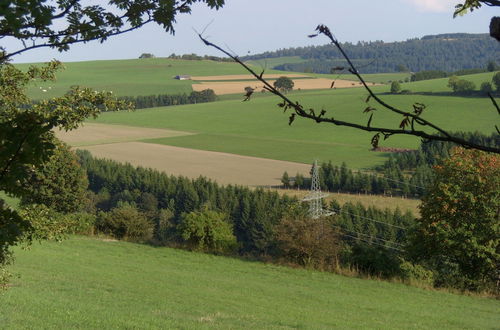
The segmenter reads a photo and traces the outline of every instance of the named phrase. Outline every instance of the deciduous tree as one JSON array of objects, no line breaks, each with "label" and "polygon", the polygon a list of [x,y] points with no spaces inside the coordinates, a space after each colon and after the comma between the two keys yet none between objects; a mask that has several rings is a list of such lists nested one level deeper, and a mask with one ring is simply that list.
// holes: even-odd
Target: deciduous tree
[{"label": "deciduous tree", "polygon": [[472,290],[498,286],[500,263],[500,225],[499,221],[500,199],[500,156],[491,155],[475,150],[468,150],[456,148],[450,158],[435,167],[435,180],[422,200],[420,208],[421,216],[418,220],[412,246],[413,256],[416,260],[427,262],[439,273],[438,284],[456,286]]},{"label": "deciduous tree", "polygon": [[294,82],[289,78],[285,76],[281,76],[283,77],[279,77],[273,84],[275,88],[283,92],[288,92],[292,90],[294,86]]}]

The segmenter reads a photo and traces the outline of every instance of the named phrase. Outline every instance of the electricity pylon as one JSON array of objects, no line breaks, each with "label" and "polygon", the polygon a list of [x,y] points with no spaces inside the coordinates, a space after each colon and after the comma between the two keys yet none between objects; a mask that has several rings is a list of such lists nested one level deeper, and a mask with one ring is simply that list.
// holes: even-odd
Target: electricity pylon
[{"label": "electricity pylon", "polygon": [[302,201],[309,201],[309,216],[314,219],[319,218],[323,216],[328,216],[334,214],[333,212],[323,209],[322,204],[322,199],[329,195],[321,192],[319,181],[319,167],[315,159],[312,170],[311,184],[311,188],[310,192]]}]

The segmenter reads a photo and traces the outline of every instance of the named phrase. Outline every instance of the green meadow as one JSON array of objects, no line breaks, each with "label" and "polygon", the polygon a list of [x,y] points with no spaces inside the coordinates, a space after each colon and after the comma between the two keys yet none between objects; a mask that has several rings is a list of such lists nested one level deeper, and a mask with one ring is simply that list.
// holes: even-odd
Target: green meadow
[{"label": "green meadow", "polygon": [[[247,74],[243,67],[235,63],[208,61],[210,60],[177,60],[162,58],[153,58],[151,59],[111,60],[64,63],[65,69],[59,72],[55,82],[38,83],[29,90],[29,95],[36,99],[58,96],[64,94],[71,85],[79,85],[96,89],[112,91],[119,96],[132,96],[143,95],[188,93],[192,91],[191,85],[197,82],[189,81],[180,81],[173,78],[177,75],[189,75],[196,76],[219,75]],[[15,66],[26,70],[30,64],[19,64]]]},{"label": "green meadow", "polygon": [[16,263],[9,268],[15,275],[11,287],[0,296],[0,325],[5,329],[112,328],[142,329],[156,328],[211,329],[258,328],[262,329],[297,328],[324,329],[328,328],[413,329],[496,329],[500,323],[500,304],[498,300],[420,289],[401,284],[353,278],[315,271],[291,268],[166,248],[160,248],[123,242],[105,241],[80,237],[75,237],[61,243],[45,242],[33,245],[32,250],[15,249]]},{"label": "green meadow", "polygon": [[[148,142],[184,147],[306,163],[310,163],[315,159],[322,161],[330,160],[335,164],[341,164],[344,160],[350,166],[356,168],[365,168],[382,163],[387,154],[370,151],[370,140],[373,134],[345,127],[338,127],[331,124],[318,124],[312,121],[298,118],[291,126],[287,125],[289,114],[285,114],[276,105],[279,101],[276,96],[258,97],[248,102],[242,102],[241,98],[210,103],[138,110],[134,112],[103,113],[96,121],[101,123],[170,129],[194,132],[196,135],[150,140]],[[494,131],[494,123],[497,118],[488,99],[447,96],[409,95],[381,95],[387,102],[409,110],[414,102],[421,102],[427,105],[424,115],[428,119],[447,129],[473,131],[479,131],[489,134]],[[298,101],[307,108],[326,109],[327,115],[342,120],[366,123],[368,116],[362,112],[365,107],[366,92],[359,88],[316,91],[302,91],[290,94],[291,99]],[[402,118],[380,109],[375,111],[372,126],[387,126],[397,128]],[[405,136],[395,136],[383,142],[383,146],[406,148],[417,148],[420,142],[417,138]],[[379,86],[374,89],[382,93],[386,92],[388,86]]]},{"label": "green meadow", "polygon": [[[309,163],[316,159],[340,164],[344,161],[354,168],[368,168],[382,163],[388,154],[371,152],[370,145],[372,134],[353,129],[298,119],[289,127],[287,114],[283,114],[276,105],[280,100],[268,93],[258,93],[248,102],[242,102],[242,94],[220,96],[219,102],[138,110],[134,112],[104,113],[97,121],[102,123],[181,130],[197,133],[196,135],[150,140],[146,142],[275,159]],[[238,64],[224,62],[175,60],[162,58],[108,61],[74,62],[65,64],[67,68],[59,74],[57,82],[39,84],[30,89],[30,95],[35,98],[48,97],[63,94],[71,85],[79,84],[97,89],[111,90],[117,95],[139,95],[189,93],[194,81],[180,81],[172,78],[177,74],[212,75],[247,74]],[[389,95],[390,85],[372,87],[387,102],[411,111],[413,102],[420,102],[428,105],[423,116],[446,129],[480,131],[488,134],[494,131],[494,124],[498,118],[488,98],[452,96],[446,78],[402,84],[402,88],[420,94],[400,95]],[[362,113],[367,92],[361,88],[290,92],[289,97],[309,108],[327,110],[327,115],[342,120],[366,123],[369,117]],[[402,118],[380,108],[372,100],[371,105],[379,108],[374,113],[373,126],[398,127]],[[420,141],[414,137],[398,136],[383,142],[384,147],[417,148]],[[391,73],[364,75],[367,81],[382,82],[405,79],[408,73]],[[492,72],[460,77],[475,82],[478,87],[483,81],[491,81]],[[311,76],[345,79],[353,79],[352,75],[327,75],[311,74]],[[277,61],[299,61],[301,58],[278,58],[268,64],[276,65]],[[250,62],[260,70],[261,63]],[[435,95],[419,95],[423,93],[438,93]],[[25,69],[28,64],[18,65]]]}]

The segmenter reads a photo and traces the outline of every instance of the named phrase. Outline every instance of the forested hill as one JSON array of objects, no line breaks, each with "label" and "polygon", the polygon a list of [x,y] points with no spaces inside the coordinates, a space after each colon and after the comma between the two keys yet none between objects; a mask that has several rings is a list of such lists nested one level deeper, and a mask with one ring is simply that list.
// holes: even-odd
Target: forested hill
[{"label": "forested hill", "polygon": [[[375,73],[400,71],[405,68],[414,72],[425,70],[439,70],[451,72],[464,69],[477,68],[484,68],[490,60],[500,63],[500,44],[487,34],[474,34],[459,33],[449,34],[431,35],[399,42],[386,43],[382,41],[360,42],[356,44],[348,43],[342,44],[346,52],[354,61],[362,73]],[[322,46],[313,46],[283,49],[251,56],[244,57],[245,60],[254,60],[281,57],[298,56],[304,61],[282,64],[274,67],[275,69],[291,71],[325,73],[330,73],[330,68],[339,65],[345,65],[340,52],[331,44]]]}]

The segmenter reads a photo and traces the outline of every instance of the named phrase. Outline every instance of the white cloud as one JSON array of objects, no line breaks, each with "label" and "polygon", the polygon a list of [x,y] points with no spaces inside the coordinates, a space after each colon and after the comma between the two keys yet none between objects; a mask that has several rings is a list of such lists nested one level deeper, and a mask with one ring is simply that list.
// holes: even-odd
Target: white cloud
[{"label": "white cloud", "polygon": [[405,0],[414,5],[419,11],[428,12],[447,12],[452,13],[456,4],[460,2],[459,0]]}]

